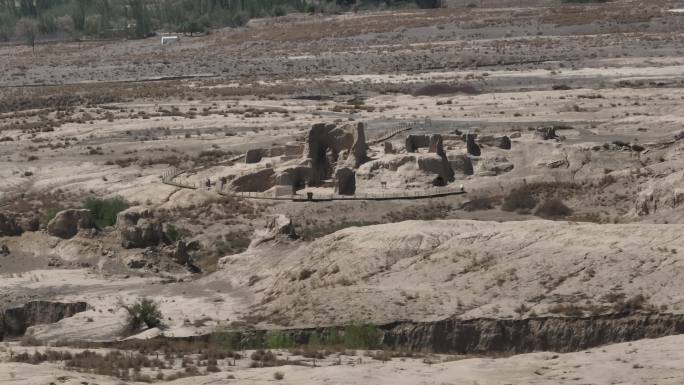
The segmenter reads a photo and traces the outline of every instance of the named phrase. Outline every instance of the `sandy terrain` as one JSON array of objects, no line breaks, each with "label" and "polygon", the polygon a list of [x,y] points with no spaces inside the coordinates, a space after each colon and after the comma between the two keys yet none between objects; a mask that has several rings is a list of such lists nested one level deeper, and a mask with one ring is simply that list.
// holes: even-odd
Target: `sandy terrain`
[{"label": "sandy terrain", "polygon": [[[464,7],[460,0],[436,10],[399,9],[325,15],[292,14],[277,18],[252,20],[246,27],[218,30],[206,36],[182,38],[177,45],[160,47],[157,39],[38,44],[34,54],[28,46],[0,45],[0,253],[0,339],[8,322],[1,315],[32,301],[87,302],[88,310],[49,323],[29,322],[27,336],[7,335],[0,345],[0,384],[118,384],[130,380],[77,371],[63,362],[17,363],[15,353],[51,347],[81,352],[83,341],[110,343],[131,337],[145,340],[198,341],[224,331],[244,333],[290,329],[298,339],[315,328],[373,324],[389,335],[394,324],[492,321],[494,330],[478,330],[481,339],[540,331],[513,328],[511,322],[598,322],[572,334],[601,336],[576,346],[602,346],[572,353],[537,352],[501,358],[500,353],[526,353],[511,336],[504,345],[469,358],[432,354],[440,341],[407,339],[421,348],[421,356],[381,362],[365,355],[328,354],[314,370],[311,358],[280,349],[281,355],[307,364],[249,368],[253,360],[244,356],[236,368],[220,358],[220,372],[206,374],[207,358],[197,374],[171,383],[438,384],[681,384],[681,336],[617,343],[642,338],[628,322],[659,337],[684,332],[684,289],[681,285],[684,211],[684,46],[681,2],[628,0],[572,5],[543,0],[485,1],[482,6]],[[235,194],[240,178],[273,168],[247,192],[273,191],[285,173],[314,163],[306,153],[316,123],[333,124],[344,132],[364,122],[367,141],[399,127],[415,127],[365,149],[366,160],[353,167],[355,194],[421,194],[435,187],[439,173],[425,164],[442,158],[426,145],[412,153],[406,148],[408,135],[440,135],[445,157],[456,176],[445,188],[466,193],[426,199],[300,202],[243,198]],[[82,208],[86,199],[122,197],[137,218],[130,227],[120,222],[96,227],[79,225],[76,236],[60,237],[47,225],[60,210]],[[163,328],[127,330],[127,306],[142,298],[154,299],[163,315]],[[294,186],[299,194],[333,195],[337,181],[329,172],[319,184]],[[352,159],[350,148],[333,155],[332,146],[321,150],[326,161],[335,155],[335,168]],[[165,376],[185,369],[180,351]],[[469,154],[467,135],[478,143],[482,155]],[[264,227],[280,214],[287,226]],[[259,160],[247,162],[245,152],[259,150]],[[511,148],[496,144],[505,136]]]},{"label": "sandy terrain", "polygon": [[[168,383],[179,384],[197,384],[234,383],[267,384],[275,382],[273,378],[276,372],[284,373],[284,379],[276,382],[284,384],[356,384],[360,382],[378,384],[450,384],[457,385],[492,384],[574,384],[581,383],[601,385],[618,384],[646,385],[651,384],[679,384],[684,370],[680,359],[682,336],[665,337],[665,338],[613,345],[575,353],[558,354],[544,353],[523,354],[508,358],[474,358],[440,362],[448,357],[435,357],[428,359],[394,359],[388,362],[380,362],[367,357],[363,358],[347,356],[342,358],[342,364],[314,368],[302,366],[288,366],[254,369],[231,367],[221,373],[211,373],[204,376],[181,379]],[[62,370],[58,365],[36,365],[11,363],[0,363],[0,381],[14,384],[27,385],[57,381],[66,384],[96,383],[103,385],[121,383],[108,377]],[[423,360],[432,360],[429,365]]]}]

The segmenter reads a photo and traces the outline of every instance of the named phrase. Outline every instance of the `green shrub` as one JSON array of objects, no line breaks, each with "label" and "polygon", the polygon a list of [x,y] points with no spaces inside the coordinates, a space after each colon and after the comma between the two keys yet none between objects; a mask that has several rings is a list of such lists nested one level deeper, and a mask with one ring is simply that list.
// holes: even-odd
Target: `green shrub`
[{"label": "green shrub", "polygon": [[295,341],[293,337],[286,332],[275,330],[268,332],[265,339],[267,349],[274,349],[291,348],[295,347]]},{"label": "green shrub", "polygon": [[178,230],[174,225],[170,224],[168,224],[166,228],[165,235],[167,239],[171,242],[175,242],[179,240],[181,238],[180,234]]},{"label": "green shrub", "polygon": [[98,227],[103,228],[101,227],[113,226],[116,222],[116,218],[118,213],[130,207],[123,197],[115,197],[113,198],[102,199],[96,198],[88,198],[84,203],[82,207],[91,211]]},{"label": "green shrub", "polygon": [[345,327],[344,332],[344,346],[350,349],[372,349],[376,347],[381,343],[382,333],[375,325],[367,324],[365,325],[350,325]]},{"label": "green shrub", "polygon": [[127,324],[129,331],[134,332],[139,330],[144,325],[148,328],[160,327],[162,324],[162,314],[157,303],[150,299],[146,298],[140,298],[137,302],[130,306],[125,304],[120,304],[128,313],[128,320]]}]

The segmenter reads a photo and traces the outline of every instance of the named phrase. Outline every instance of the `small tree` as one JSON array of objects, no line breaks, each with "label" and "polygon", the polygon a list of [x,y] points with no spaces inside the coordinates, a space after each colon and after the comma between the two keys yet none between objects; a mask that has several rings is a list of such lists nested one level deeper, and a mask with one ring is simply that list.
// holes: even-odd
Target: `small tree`
[{"label": "small tree", "polygon": [[120,306],[124,308],[128,313],[128,319],[127,324],[129,331],[134,332],[139,330],[144,325],[148,328],[160,327],[162,324],[162,314],[157,303],[151,299],[145,298],[140,298],[132,305],[127,305],[122,302]]},{"label": "small tree", "polygon": [[33,51],[35,51],[35,42],[38,35],[39,29],[39,25],[37,21],[33,19],[27,18],[21,18],[17,23],[15,27],[15,33],[17,37],[23,40],[28,44],[31,45]]}]

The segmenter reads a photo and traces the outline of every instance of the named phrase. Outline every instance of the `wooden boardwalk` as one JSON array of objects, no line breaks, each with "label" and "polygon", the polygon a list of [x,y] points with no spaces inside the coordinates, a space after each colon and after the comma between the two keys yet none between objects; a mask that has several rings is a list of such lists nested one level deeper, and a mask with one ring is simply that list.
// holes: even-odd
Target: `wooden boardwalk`
[{"label": "wooden boardwalk", "polygon": [[294,195],[283,195],[277,196],[268,193],[252,192],[237,192],[216,190],[220,195],[238,197],[246,199],[280,201],[307,202],[351,201],[374,201],[397,200],[414,200],[436,198],[449,196],[467,194],[461,187],[445,187],[443,188],[435,188],[412,192],[408,191],[404,192],[372,193],[362,193],[351,195],[325,194],[311,194],[311,196],[298,194]]}]

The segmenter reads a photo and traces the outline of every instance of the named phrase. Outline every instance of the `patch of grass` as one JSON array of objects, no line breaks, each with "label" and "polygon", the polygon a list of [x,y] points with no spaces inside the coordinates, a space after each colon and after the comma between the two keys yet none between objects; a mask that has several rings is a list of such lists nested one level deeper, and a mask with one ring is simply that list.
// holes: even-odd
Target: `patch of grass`
[{"label": "patch of grass", "polygon": [[83,208],[90,210],[96,222],[97,226],[101,228],[109,226],[113,226],[116,222],[116,218],[118,213],[130,207],[123,197],[115,197],[113,198],[108,198],[104,199],[96,198],[87,198],[83,205]]}]

